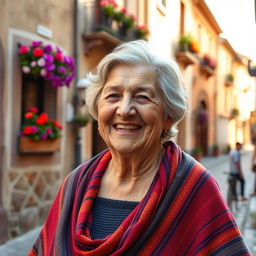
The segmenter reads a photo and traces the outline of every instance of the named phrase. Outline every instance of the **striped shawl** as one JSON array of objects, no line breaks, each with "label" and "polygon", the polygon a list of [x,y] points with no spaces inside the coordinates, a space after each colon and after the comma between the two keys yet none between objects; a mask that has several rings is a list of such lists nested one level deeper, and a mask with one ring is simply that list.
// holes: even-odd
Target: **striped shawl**
[{"label": "striped shawl", "polygon": [[148,192],[142,200],[128,216],[114,233],[102,239],[91,240],[90,233],[92,218],[91,209],[99,188],[102,176],[111,158],[111,153],[107,150],[80,166],[66,177],[57,195],[41,232],[33,247],[29,252],[29,256],[98,256],[109,255],[113,256],[122,255],[128,256],[141,255],[147,256],[160,255],[173,256],[212,255],[251,255],[246,246],[232,214],[228,208],[220,193],[219,188],[214,179],[204,167],[187,154],[181,151],[179,147],[173,142],[167,142],[165,146],[165,154]]}]

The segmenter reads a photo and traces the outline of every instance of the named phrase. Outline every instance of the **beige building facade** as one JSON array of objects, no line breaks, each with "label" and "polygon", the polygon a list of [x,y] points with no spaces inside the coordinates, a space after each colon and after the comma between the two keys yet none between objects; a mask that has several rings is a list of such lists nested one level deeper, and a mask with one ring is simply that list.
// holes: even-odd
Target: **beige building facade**
[{"label": "beige building facade", "polygon": [[[60,47],[66,55],[73,55],[73,30],[74,4],[72,0],[62,1],[18,1],[1,1],[0,17],[1,15],[0,36],[0,113],[2,121],[0,125],[0,154],[1,158],[0,165],[0,196],[0,217],[1,221],[0,236],[1,243],[10,238],[17,236],[30,230],[43,223],[53,199],[57,192],[66,169],[71,166],[73,156],[69,156],[73,149],[67,148],[70,129],[66,123],[66,103],[71,101],[72,88],[57,88],[44,84],[45,88],[44,93],[38,93],[37,98],[33,98],[39,86],[35,80],[28,85],[28,90],[24,92],[24,78],[19,61],[18,46],[23,45],[30,45],[32,41],[41,41],[45,44]],[[55,119],[64,126],[60,140],[59,150],[51,153],[21,153],[19,147],[19,135],[24,114],[23,110],[29,101],[35,103],[40,101],[44,111],[48,113],[50,117]]]},{"label": "beige building facade", "polygon": [[[5,225],[0,226],[0,242],[21,234],[41,224],[45,218],[54,197],[62,180],[80,160],[85,161],[103,150],[106,146],[99,136],[96,121],[90,121],[86,126],[80,127],[71,123],[74,111],[86,116],[87,110],[82,98],[85,88],[77,86],[89,71],[93,71],[101,59],[120,43],[138,38],[132,29],[124,35],[118,22],[104,19],[101,2],[90,0],[40,1],[35,5],[33,1],[1,1],[0,15],[3,19],[0,28],[0,118],[6,122],[0,123],[0,219]],[[227,145],[233,146],[236,140],[250,144],[249,117],[255,106],[255,81],[247,72],[246,59],[238,54],[226,40],[220,38],[221,30],[213,15],[203,0],[148,1],[144,0],[116,0],[119,10],[125,6],[127,14],[133,14],[137,25],[147,25],[150,32],[146,37],[152,50],[163,57],[176,60],[182,72],[183,84],[188,96],[188,113],[178,127],[180,131],[174,140],[186,151],[190,153],[195,149],[200,149],[204,155],[211,155],[214,146],[218,145],[223,151]],[[77,65],[76,70],[77,76],[70,87],[52,88],[42,97],[46,111],[50,112],[63,126],[59,150],[52,153],[22,154],[19,150],[19,135],[24,105],[27,99],[23,92],[23,75],[19,64],[18,45],[38,41],[62,48],[65,53],[75,58]],[[182,50],[181,37],[189,38],[189,45]],[[235,74],[232,84],[227,84],[226,74]],[[232,109],[239,109],[239,113],[233,114]],[[245,105],[245,101],[250,103]]]}]

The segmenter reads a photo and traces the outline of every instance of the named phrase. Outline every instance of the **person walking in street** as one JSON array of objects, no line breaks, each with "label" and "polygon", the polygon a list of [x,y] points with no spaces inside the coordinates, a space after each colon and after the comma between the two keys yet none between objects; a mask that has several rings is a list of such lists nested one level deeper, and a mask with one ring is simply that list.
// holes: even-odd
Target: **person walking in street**
[{"label": "person walking in street", "polygon": [[[241,156],[240,152],[242,147],[242,144],[238,142],[236,144],[236,148],[231,150],[229,154],[230,164],[230,175],[236,177],[236,178],[240,183],[240,192],[241,196],[240,200],[243,201],[245,201],[249,199],[244,195],[245,183],[241,165]],[[236,197],[237,199],[237,194]]]},{"label": "person walking in street", "polygon": [[215,179],[205,168],[192,157],[186,153],[174,142],[169,139],[177,134],[176,124],[184,117],[187,109],[186,94],[182,86],[180,71],[177,64],[173,60],[160,58],[151,52],[147,43],[143,39],[122,44],[101,60],[95,72],[88,75],[90,85],[86,92],[86,103],[91,114],[98,122],[98,129],[108,148],[77,168],[66,177],[54,202],[39,236],[28,256],[112,256],[157,255],[161,256],[200,255],[228,255],[251,256],[233,216],[222,195]]},{"label": "person walking in street", "polygon": [[255,196],[256,194],[256,131],[254,131],[253,138],[253,142],[254,148],[252,156],[251,167],[251,169],[255,176],[254,186],[254,190],[251,195],[251,196]]}]

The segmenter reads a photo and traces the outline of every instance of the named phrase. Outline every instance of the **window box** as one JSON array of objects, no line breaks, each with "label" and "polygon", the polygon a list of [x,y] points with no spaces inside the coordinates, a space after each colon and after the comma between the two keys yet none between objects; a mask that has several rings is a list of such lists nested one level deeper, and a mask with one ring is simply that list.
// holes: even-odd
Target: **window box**
[{"label": "window box", "polygon": [[19,152],[22,153],[52,153],[60,150],[60,140],[59,138],[55,139],[51,139],[36,141],[31,138],[27,137],[23,136],[25,137],[19,137]]},{"label": "window box", "polygon": [[210,67],[205,65],[201,65],[200,69],[202,74],[204,74],[208,79],[209,77],[214,75],[214,69],[210,68]]},{"label": "window box", "polygon": [[195,56],[191,53],[187,51],[181,51],[176,53],[176,59],[179,64],[185,68],[190,65],[195,64],[199,62]]}]

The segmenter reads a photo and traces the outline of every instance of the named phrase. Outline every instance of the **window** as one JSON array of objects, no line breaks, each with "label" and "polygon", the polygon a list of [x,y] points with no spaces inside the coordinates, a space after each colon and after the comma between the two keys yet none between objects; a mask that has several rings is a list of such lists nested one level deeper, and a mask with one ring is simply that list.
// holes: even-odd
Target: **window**
[{"label": "window", "polygon": [[157,9],[164,15],[166,15],[167,11],[167,0],[157,0]]},{"label": "window", "polygon": [[42,77],[34,77],[30,75],[23,74],[22,77],[22,105],[21,109],[22,113],[22,117],[21,122],[24,122],[24,115],[28,108],[31,107],[37,107],[40,114],[42,111],[47,113],[50,119],[56,119],[56,105],[57,91],[55,87],[54,87],[47,81]]}]

